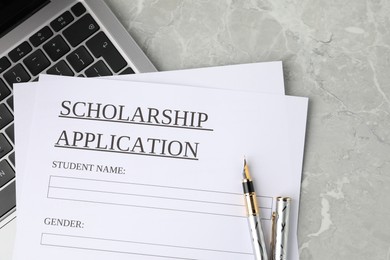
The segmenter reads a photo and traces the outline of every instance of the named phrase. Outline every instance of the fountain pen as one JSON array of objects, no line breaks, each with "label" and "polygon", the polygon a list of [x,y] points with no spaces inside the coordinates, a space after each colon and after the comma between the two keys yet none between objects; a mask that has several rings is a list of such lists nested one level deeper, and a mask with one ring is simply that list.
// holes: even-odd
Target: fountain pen
[{"label": "fountain pen", "polygon": [[264,235],[260,219],[260,213],[252,179],[251,178],[246,160],[245,158],[244,161],[243,178],[242,182],[245,199],[246,207],[247,211],[248,221],[252,238],[254,254],[256,260],[268,260],[268,256],[266,250],[266,246],[265,242]]}]

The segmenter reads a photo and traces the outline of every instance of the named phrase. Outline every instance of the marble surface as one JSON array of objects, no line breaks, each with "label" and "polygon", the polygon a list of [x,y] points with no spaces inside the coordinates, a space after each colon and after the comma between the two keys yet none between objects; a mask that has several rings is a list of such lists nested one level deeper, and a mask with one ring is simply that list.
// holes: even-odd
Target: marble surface
[{"label": "marble surface", "polygon": [[159,70],[169,70],[229,64],[283,60],[286,92],[291,95],[306,96],[310,98],[304,165],[302,180],[301,203],[298,235],[301,260],[354,259],[390,259],[390,206],[388,201],[390,190],[390,0],[351,0],[343,1],[327,0],[185,0],[105,0],[110,7]]}]

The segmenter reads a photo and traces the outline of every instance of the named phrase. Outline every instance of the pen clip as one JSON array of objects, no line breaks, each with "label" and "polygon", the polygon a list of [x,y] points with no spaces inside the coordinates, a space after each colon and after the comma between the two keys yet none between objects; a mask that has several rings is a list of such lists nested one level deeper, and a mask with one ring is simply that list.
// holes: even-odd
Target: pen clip
[{"label": "pen clip", "polygon": [[270,251],[271,252],[270,256],[270,260],[273,260],[274,258],[273,254],[271,253],[275,251],[276,234],[276,216],[277,214],[274,210],[272,213],[271,224],[272,222],[271,233]]}]

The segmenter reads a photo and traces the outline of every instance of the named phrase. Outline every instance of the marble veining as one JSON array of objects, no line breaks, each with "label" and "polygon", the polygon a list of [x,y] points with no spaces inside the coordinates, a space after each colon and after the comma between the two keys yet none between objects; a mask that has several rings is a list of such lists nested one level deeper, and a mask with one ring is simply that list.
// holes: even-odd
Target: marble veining
[{"label": "marble veining", "polygon": [[167,70],[264,61],[283,60],[286,91],[290,95],[306,96],[310,98],[305,154],[302,182],[299,234],[300,260],[317,259],[379,259],[390,260],[390,225],[386,224],[390,217],[390,207],[387,201],[390,191],[390,0],[349,0],[345,1],[327,0],[132,0],[105,0],[110,7],[159,70]]}]

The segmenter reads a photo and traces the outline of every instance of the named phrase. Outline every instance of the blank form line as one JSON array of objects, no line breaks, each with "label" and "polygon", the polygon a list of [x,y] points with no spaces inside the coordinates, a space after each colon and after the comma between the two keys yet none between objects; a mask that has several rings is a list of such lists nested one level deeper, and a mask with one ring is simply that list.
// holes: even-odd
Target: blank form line
[{"label": "blank form line", "polygon": [[162,258],[174,259],[191,260],[199,260],[201,259],[193,258],[185,258],[169,256],[156,255],[150,254],[146,254],[131,252],[127,252],[112,250],[106,250],[93,248],[81,247],[68,246],[60,245],[42,244],[40,245],[55,247],[67,248],[76,249],[80,249],[94,251],[106,252],[117,253],[134,255],[147,256],[157,257]]},{"label": "blank form line", "polygon": [[137,194],[130,193],[114,192],[106,191],[92,190],[86,189],[70,188],[64,187],[50,186],[50,188],[62,189],[71,190],[86,191],[90,192],[105,193],[122,195],[137,196],[141,197],[158,198],[163,199],[174,200],[187,201],[204,203],[217,204],[233,206],[244,207],[244,205],[240,204],[225,203],[221,202],[209,201],[199,200],[187,199],[170,197],[158,196],[149,195]]},{"label": "blank form line", "polygon": [[[88,239],[106,241],[114,242],[127,243],[145,245],[167,247],[184,249],[197,250],[204,251],[217,252],[233,254],[249,255],[253,255],[253,253],[234,251],[224,250],[205,248],[193,247],[174,245],[163,244],[153,243],[134,241],[123,240],[115,239],[102,238],[94,237],[82,236],[68,235],[62,234],[46,233],[42,233],[41,238],[41,244],[43,244],[42,240],[45,235],[52,236],[59,236],[73,238],[77,238]],[[174,257],[172,258],[183,259],[190,259],[188,258],[180,258]],[[165,257],[167,256],[163,256],[161,257]]]},{"label": "blank form line", "polygon": [[242,218],[246,218],[245,216],[235,215],[216,213],[205,212],[195,211],[186,210],[174,209],[164,208],[148,206],[135,205],[131,204],[127,204],[108,202],[103,202],[88,200],[83,200],[64,198],[52,197],[48,197],[49,199],[66,200],[68,201],[83,202],[110,205],[123,206],[152,209],[157,210],[177,211],[179,212],[192,213],[203,214],[221,216],[229,217]]},{"label": "blank form line", "polygon": [[[52,177],[59,178],[75,179],[82,180],[91,181],[106,182],[111,183],[126,184],[144,186],[156,187],[173,189],[184,190],[188,190],[205,192],[216,193],[226,194],[237,195],[243,196],[243,193],[239,193],[223,191],[219,191],[203,189],[189,188],[170,186],[164,185],[148,184],[131,182],[127,182],[108,180],[104,180],[85,178],[74,177],[64,176],[54,176]],[[269,198],[267,199],[272,199],[272,197],[266,196],[259,196],[257,197]]]}]

